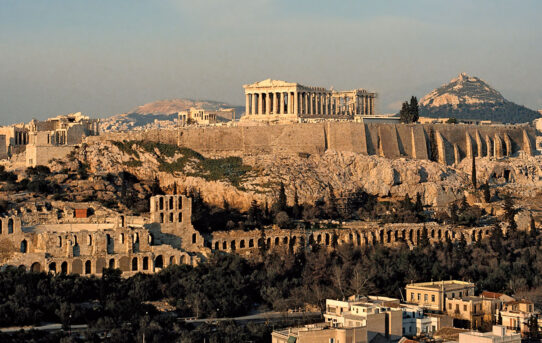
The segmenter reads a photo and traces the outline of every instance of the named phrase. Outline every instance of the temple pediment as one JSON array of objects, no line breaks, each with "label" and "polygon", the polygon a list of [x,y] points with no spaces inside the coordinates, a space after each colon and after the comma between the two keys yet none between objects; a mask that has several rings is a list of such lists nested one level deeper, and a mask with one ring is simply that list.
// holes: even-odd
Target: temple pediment
[{"label": "temple pediment", "polygon": [[252,84],[242,86],[245,88],[260,87],[292,87],[297,85],[297,83],[292,83],[280,80],[267,79],[262,81],[256,82]]}]

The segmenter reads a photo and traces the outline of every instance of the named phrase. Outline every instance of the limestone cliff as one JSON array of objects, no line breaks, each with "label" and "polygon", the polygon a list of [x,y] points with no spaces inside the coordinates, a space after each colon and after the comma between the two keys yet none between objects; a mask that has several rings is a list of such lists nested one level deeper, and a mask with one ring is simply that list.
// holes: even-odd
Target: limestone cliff
[{"label": "limestone cliff", "polygon": [[[77,152],[78,157],[89,165],[91,173],[113,173],[127,170],[143,179],[159,178],[162,185],[166,187],[175,183],[181,188],[195,188],[200,190],[205,200],[214,204],[221,205],[225,199],[236,208],[247,209],[254,198],[259,202],[272,202],[279,187],[280,181],[284,182],[289,200],[293,202],[293,194],[296,189],[300,202],[312,203],[316,200],[327,196],[332,189],[336,197],[346,196],[360,187],[369,193],[383,197],[404,197],[407,193],[412,197],[419,192],[427,205],[444,206],[462,196],[464,188],[468,183],[468,174],[443,165],[425,160],[417,160],[405,158],[391,159],[348,152],[328,151],[321,155],[295,154],[262,154],[238,158],[209,159],[189,150],[175,147],[170,150],[163,147],[142,146],[135,142],[115,143],[106,141],[85,146]],[[214,165],[225,171],[217,171]]]},{"label": "limestone cliff", "polygon": [[539,117],[538,113],[523,106],[518,105],[505,99],[499,92],[491,87],[484,81],[476,77],[470,76],[465,73],[461,73],[458,77],[425,95],[420,101],[420,115],[430,117],[453,117],[459,119],[469,119],[488,120],[506,123],[514,123],[529,122]]}]

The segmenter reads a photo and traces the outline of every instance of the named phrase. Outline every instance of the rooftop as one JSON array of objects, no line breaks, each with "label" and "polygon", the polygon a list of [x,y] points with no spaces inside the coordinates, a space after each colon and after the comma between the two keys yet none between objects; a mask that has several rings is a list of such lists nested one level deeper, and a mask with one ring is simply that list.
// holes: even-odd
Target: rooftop
[{"label": "rooftop", "polygon": [[456,280],[443,280],[439,281],[436,281],[416,283],[411,283],[406,286],[408,287],[429,288],[436,289],[447,288],[445,289],[457,288],[470,287],[474,287],[474,283],[464,281]]}]

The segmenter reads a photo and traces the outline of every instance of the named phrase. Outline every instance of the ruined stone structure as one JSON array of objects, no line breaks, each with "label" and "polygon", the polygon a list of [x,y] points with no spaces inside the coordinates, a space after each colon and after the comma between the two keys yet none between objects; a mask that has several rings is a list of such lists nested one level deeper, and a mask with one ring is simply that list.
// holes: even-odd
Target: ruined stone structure
[{"label": "ruined stone structure", "polygon": [[55,273],[70,273],[86,275],[101,275],[103,268],[111,267],[121,269],[125,277],[138,272],[149,273],[156,272],[171,264],[197,264],[205,250],[203,246],[203,239],[191,224],[191,199],[178,195],[151,197],[151,211],[148,217],[127,216],[120,214],[101,222],[90,219],[85,223],[80,220],[54,224],[39,224],[31,226],[23,226],[19,216],[0,217],[0,250],[2,263],[19,266],[35,271],[45,271]]},{"label": "ruined stone structure", "polygon": [[237,230],[233,231],[215,232],[207,239],[206,246],[215,251],[235,252],[244,255],[249,255],[263,248],[270,250],[279,249],[296,251],[311,244],[315,244],[324,247],[330,247],[334,245],[351,244],[355,246],[364,246],[376,244],[392,245],[402,241],[410,246],[417,245],[420,241],[424,227],[427,231],[429,241],[433,243],[448,240],[455,241],[463,239],[468,243],[473,243],[489,236],[491,232],[492,227],[456,227],[434,223],[404,223],[380,225],[376,223],[353,223],[338,229],[304,230],[300,229],[290,230],[272,229],[245,231]]},{"label": "ruined stone structure", "polygon": [[235,109],[224,109],[213,111],[209,111],[201,108],[197,108],[191,107],[188,111],[184,111],[178,112],[178,118],[179,126],[183,127],[190,124],[205,125],[216,124],[218,121],[218,117],[225,118],[231,118],[231,120],[235,120]]},{"label": "ruined stone structure", "polygon": [[297,83],[291,83],[283,81],[267,79],[250,85],[244,85],[246,101],[245,110],[245,115],[241,120],[253,120],[269,122],[277,121],[282,122],[295,122],[313,119],[353,119],[358,116],[375,114],[375,103],[376,93],[369,92],[363,89],[356,89],[349,91],[337,91],[320,87],[305,86]]}]

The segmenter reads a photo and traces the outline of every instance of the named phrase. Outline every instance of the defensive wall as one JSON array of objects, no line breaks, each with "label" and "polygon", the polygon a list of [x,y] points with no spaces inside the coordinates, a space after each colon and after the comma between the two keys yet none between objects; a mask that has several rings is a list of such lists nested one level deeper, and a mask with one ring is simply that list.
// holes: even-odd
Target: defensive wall
[{"label": "defensive wall", "polygon": [[[469,158],[473,155],[480,157],[488,156],[497,158],[514,155],[521,151],[528,155],[535,154],[535,129],[529,126],[499,125],[490,126],[480,125],[446,124],[398,124],[339,122],[324,122],[320,123],[300,123],[284,125],[270,125],[219,127],[182,128],[178,130],[155,130],[121,133],[105,133],[98,137],[87,137],[87,142],[110,140],[147,140],[180,145],[197,151],[205,155],[242,155],[288,153],[322,154],[327,150],[351,152],[390,158],[409,157],[419,159],[428,159],[433,155],[437,155],[438,161],[444,164],[458,163],[464,158]],[[431,147],[437,150],[432,155]]]},{"label": "defensive wall", "polygon": [[355,223],[336,229],[326,229],[312,230],[296,229],[292,230],[270,229],[245,231],[239,230],[212,232],[206,239],[206,246],[214,251],[234,252],[244,255],[250,255],[263,248],[270,250],[291,249],[295,251],[306,245],[318,245],[324,247],[331,247],[336,243],[337,245],[350,244],[361,247],[375,244],[394,245],[401,242],[414,246],[420,243],[424,227],[427,231],[428,238],[431,243],[442,242],[447,240],[454,241],[464,239],[466,243],[472,243],[488,237],[491,233],[492,227],[479,227],[469,228],[444,225],[433,223],[400,223],[380,225],[376,223]]}]

